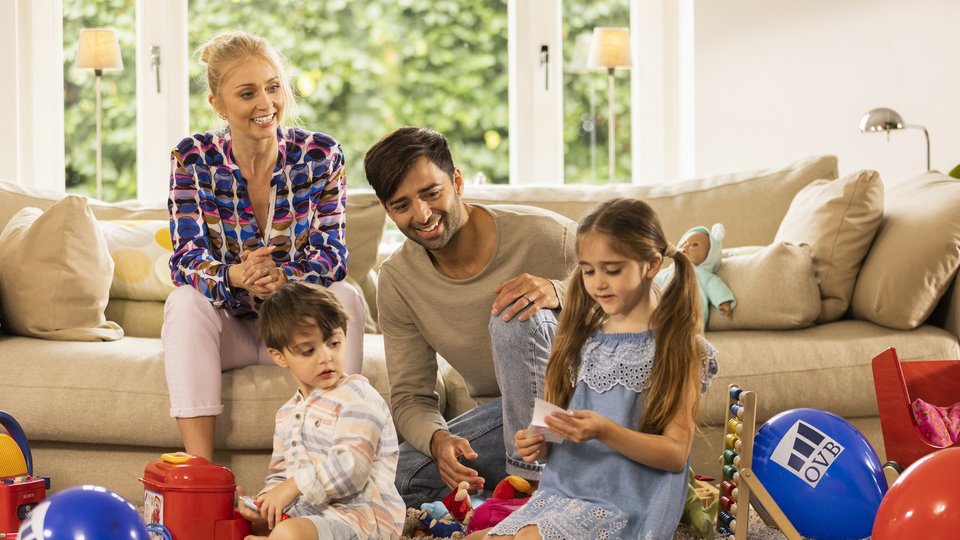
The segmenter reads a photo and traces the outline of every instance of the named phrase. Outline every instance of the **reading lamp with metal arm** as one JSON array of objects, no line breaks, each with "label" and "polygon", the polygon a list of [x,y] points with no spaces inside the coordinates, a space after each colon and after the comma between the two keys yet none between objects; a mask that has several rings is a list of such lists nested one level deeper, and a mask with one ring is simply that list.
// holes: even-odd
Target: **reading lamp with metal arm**
[{"label": "reading lamp with metal arm", "polygon": [[859,127],[860,132],[878,132],[882,131],[886,132],[889,140],[889,134],[891,130],[896,130],[908,128],[922,129],[926,142],[926,171],[931,170],[930,161],[930,144],[928,131],[924,126],[904,124],[900,115],[894,110],[887,108],[875,108],[864,114],[860,120]]}]

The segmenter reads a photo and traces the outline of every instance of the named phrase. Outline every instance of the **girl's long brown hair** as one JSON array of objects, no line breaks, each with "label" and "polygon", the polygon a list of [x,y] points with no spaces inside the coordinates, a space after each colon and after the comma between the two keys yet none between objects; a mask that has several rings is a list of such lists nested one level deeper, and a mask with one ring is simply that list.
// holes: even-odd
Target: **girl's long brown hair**
[{"label": "girl's long brown hair", "polygon": [[[606,201],[593,208],[580,222],[577,233],[578,249],[584,234],[594,232],[605,236],[613,250],[628,258],[641,262],[652,261],[656,253],[673,257],[675,264],[675,273],[651,316],[650,326],[654,329],[656,340],[654,363],[650,379],[650,395],[639,428],[643,432],[660,434],[675,415],[684,396],[696,385],[692,416],[699,402],[699,381],[701,350],[698,335],[701,325],[700,300],[694,267],[687,257],[673,248],[669,248],[658,217],[648,204],[640,200],[618,198]],[[581,362],[581,351],[588,337],[606,322],[606,315],[585,289],[579,266],[569,277],[567,291],[546,373],[545,399],[566,409],[572,398]]]}]

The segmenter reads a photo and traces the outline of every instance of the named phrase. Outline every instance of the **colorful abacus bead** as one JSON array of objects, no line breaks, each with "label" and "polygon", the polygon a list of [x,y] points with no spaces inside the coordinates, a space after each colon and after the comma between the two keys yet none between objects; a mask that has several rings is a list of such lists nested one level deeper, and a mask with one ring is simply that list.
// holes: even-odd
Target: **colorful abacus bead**
[{"label": "colorful abacus bead", "polygon": [[725,495],[720,498],[720,503],[722,508],[733,514],[737,513],[737,503],[735,499],[731,497]]},{"label": "colorful abacus bead", "polygon": [[741,405],[736,403],[731,405],[730,409],[732,414],[736,417],[741,419],[745,408]]},{"label": "colorful abacus bead", "polygon": [[738,486],[731,481],[725,481],[721,483],[721,487],[724,493],[726,493],[730,498],[736,499],[738,495]]},{"label": "colorful abacus bead", "polygon": [[738,454],[734,450],[730,449],[726,449],[723,453],[724,464],[735,465],[734,461]]},{"label": "colorful abacus bead", "polygon": [[740,434],[742,430],[742,421],[737,418],[732,418],[727,422],[728,431],[733,433]]},{"label": "colorful abacus bead", "polygon": [[736,521],[735,516],[721,509],[718,514],[718,521],[724,525],[727,529],[734,530],[736,529]]},{"label": "colorful abacus bead", "polygon": [[740,395],[743,390],[743,389],[737,386],[734,386],[730,388],[730,397],[735,400],[739,400]]},{"label": "colorful abacus bead", "polygon": [[722,470],[724,479],[735,481],[733,483],[737,483],[734,478],[738,471],[733,465],[724,465]]},{"label": "colorful abacus bead", "polygon": [[726,446],[735,450],[739,451],[737,447],[738,446],[739,438],[736,434],[732,433],[727,433],[724,438]]}]

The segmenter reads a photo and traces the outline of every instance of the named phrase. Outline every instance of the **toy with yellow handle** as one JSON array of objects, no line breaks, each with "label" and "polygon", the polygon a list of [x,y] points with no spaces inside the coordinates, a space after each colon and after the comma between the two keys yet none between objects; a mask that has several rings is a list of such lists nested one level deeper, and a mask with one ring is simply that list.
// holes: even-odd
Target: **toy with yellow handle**
[{"label": "toy with yellow handle", "polygon": [[0,434],[0,477],[6,477],[28,475],[32,475],[32,458],[27,439],[21,427],[13,417],[4,411],[0,411],[0,423],[9,434]]}]

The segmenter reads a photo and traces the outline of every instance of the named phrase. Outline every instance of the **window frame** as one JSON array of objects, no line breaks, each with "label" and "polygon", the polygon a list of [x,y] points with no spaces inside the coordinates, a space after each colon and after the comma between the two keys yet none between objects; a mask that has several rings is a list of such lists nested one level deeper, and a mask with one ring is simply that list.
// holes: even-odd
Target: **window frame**
[{"label": "window frame", "polygon": [[[668,178],[694,176],[693,120],[693,0],[630,0],[631,43],[635,67],[631,72],[632,183],[656,183]],[[562,139],[563,103],[562,66],[554,62],[562,60],[562,0],[508,0],[509,36],[510,183],[564,184]],[[16,63],[16,84],[6,90],[9,113],[16,115],[15,144],[0,156],[15,163],[16,181],[24,185],[64,192],[64,153],[50,150],[64,147],[64,108],[48,106],[52,103],[63,103],[62,0],[16,0],[0,8],[15,24],[14,33],[3,38],[15,48],[11,55]],[[138,201],[151,204],[164,203],[168,194],[169,150],[187,133],[189,99],[187,27],[187,0],[150,1],[137,0],[137,151]],[[160,46],[160,94],[156,93],[156,75],[151,62],[151,47]],[[551,59],[549,76],[540,64],[541,45],[547,45]],[[542,83],[547,76],[550,82],[546,89]]]}]

